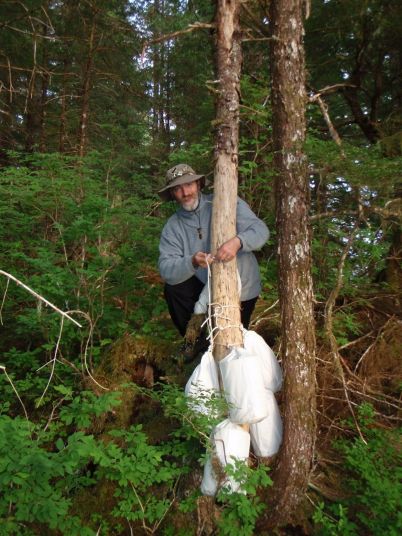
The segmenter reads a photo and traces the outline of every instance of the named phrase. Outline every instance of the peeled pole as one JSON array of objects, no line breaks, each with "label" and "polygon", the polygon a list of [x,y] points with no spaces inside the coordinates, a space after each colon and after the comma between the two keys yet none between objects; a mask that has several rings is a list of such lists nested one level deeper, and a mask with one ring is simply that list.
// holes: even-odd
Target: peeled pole
[{"label": "peeled pole", "polygon": [[[238,175],[238,134],[241,61],[241,38],[239,21],[240,1],[218,0],[216,18],[216,68],[218,82],[216,108],[216,122],[217,126],[215,148],[214,193],[211,228],[211,252],[216,252],[221,245],[236,235],[236,214]],[[226,263],[220,262],[212,264],[212,294],[214,325],[214,358],[218,362],[225,357],[233,346],[243,346],[243,339],[240,316],[240,303],[238,291],[236,259]]]},{"label": "peeled pole", "polygon": [[[239,110],[239,90],[241,67],[241,46],[239,22],[240,1],[218,0],[216,15],[216,61],[217,83],[214,188],[211,228],[211,250],[213,254],[226,242],[236,236],[236,216],[238,173],[238,132]],[[215,360],[220,389],[224,389],[219,364],[231,351],[235,347],[243,347],[243,335],[241,321],[236,258],[228,262],[213,262],[212,267],[212,296],[213,356]],[[219,424],[214,430],[211,437],[212,453],[204,469],[204,476],[201,489],[205,495],[214,495],[221,484],[233,491],[238,491],[240,485],[232,478],[227,478],[221,470],[215,471],[220,466],[224,466],[236,459],[246,461],[249,455],[250,441],[248,424],[239,425],[228,419]]]}]

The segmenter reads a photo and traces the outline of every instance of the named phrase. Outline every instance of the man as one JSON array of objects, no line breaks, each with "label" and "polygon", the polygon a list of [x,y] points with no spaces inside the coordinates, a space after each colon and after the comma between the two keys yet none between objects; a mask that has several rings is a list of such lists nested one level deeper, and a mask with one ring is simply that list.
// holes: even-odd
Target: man
[{"label": "man", "polygon": [[269,233],[265,223],[258,218],[244,201],[239,198],[237,204],[236,235],[220,246],[216,252],[211,252],[210,243],[210,233],[212,209],[212,196],[200,193],[205,184],[205,176],[196,174],[192,168],[185,164],[180,164],[168,170],[166,176],[166,185],[158,193],[163,200],[175,200],[180,206],[176,213],[170,217],[163,229],[160,242],[159,271],[165,283],[164,293],[172,320],[182,336],[186,334],[186,327],[193,313],[195,304],[208,278],[208,265],[212,262],[228,262],[237,256],[237,266],[242,284],[241,295],[241,319],[244,327],[247,328],[261,288],[260,276],[257,261],[252,251],[260,249],[268,239]]}]

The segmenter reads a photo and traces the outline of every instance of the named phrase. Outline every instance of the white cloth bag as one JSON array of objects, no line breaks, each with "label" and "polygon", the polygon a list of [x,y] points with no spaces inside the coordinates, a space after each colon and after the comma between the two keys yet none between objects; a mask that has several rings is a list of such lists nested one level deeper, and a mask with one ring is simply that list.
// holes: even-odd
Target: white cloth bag
[{"label": "white cloth bag", "polygon": [[185,393],[188,398],[189,396],[189,405],[193,410],[204,414],[208,414],[207,401],[211,399],[212,396],[219,393],[220,389],[219,386],[218,373],[215,361],[212,352],[208,351],[203,354],[200,363],[194,370],[185,387]]},{"label": "white cloth bag", "polygon": [[257,355],[261,360],[261,367],[265,388],[270,390],[275,393],[281,389],[282,385],[283,377],[281,368],[272,350],[262,337],[252,330],[244,330],[244,348],[251,354]]},{"label": "white cloth bag", "polygon": [[275,395],[270,391],[266,389],[266,396],[268,411],[268,416],[263,420],[255,424],[250,424],[250,432],[252,448],[256,456],[266,457],[271,456],[277,453],[282,442],[283,428],[282,421]]},{"label": "white cloth bag", "polygon": [[194,309],[194,313],[197,314],[206,314],[208,309],[209,299],[209,291],[208,284],[205,284],[199,296],[198,300],[195,304]]},{"label": "white cloth bag", "polygon": [[[250,434],[237,425],[227,420],[216,426],[211,436],[212,448],[213,454],[217,457],[219,462],[223,468],[228,464],[233,464],[237,460],[247,463],[250,447]],[[210,456],[204,467],[204,473],[201,485],[201,492],[205,495],[213,496],[218,492],[218,482],[212,464]],[[219,483],[230,492],[242,492],[241,487],[241,483],[236,481],[232,476],[226,476],[223,482]]]},{"label": "white cloth bag", "polygon": [[[195,304],[194,309],[194,314],[206,314],[208,309],[210,295],[209,288],[209,283],[206,283],[203,288],[199,296],[198,300]],[[237,270],[238,291],[239,295],[241,294],[242,286],[240,275]]]},{"label": "white cloth bag", "polygon": [[251,354],[243,348],[236,347],[219,363],[226,400],[229,404],[230,421],[237,424],[255,423],[264,419],[268,414],[261,362],[260,357]]}]

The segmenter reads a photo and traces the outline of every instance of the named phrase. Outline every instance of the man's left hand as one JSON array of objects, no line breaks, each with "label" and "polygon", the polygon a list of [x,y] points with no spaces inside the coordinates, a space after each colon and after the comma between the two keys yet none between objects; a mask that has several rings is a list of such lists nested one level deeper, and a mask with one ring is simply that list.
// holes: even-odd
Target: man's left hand
[{"label": "man's left hand", "polygon": [[240,238],[236,236],[226,242],[221,246],[220,246],[215,255],[215,260],[223,262],[228,262],[234,259],[237,253],[241,247],[241,243]]}]

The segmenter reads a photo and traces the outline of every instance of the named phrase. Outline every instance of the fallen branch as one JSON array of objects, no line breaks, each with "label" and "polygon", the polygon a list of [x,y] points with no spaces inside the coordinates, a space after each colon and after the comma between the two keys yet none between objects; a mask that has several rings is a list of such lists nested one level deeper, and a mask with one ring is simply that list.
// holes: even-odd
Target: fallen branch
[{"label": "fallen branch", "polygon": [[10,279],[7,279],[7,283],[6,288],[4,292],[2,302],[0,308],[0,322],[2,326],[3,324],[2,313],[5,301],[6,298],[9,285]]},{"label": "fallen branch", "polygon": [[[88,314],[80,310],[76,310],[65,312],[61,310],[18,279],[12,275],[0,269],[0,275],[3,275],[8,278],[8,281],[12,280],[13,281],[41,301],[50,307],[62,316],[60,330],[53,357],[45,366],[52,363],[51,375],[43,393],[42,393],[39,403],[42,399],[47,391],[53,377],[63,328],[64,324],[64,318],[66,318],[82,329],[82,325],[70,316],[69,313],[74,313],[83,315],[89,323],[90,329],[83,355],[83,359],[84,367],[88,375],[94,383],[104,390],[108,390],[107,388],[98,383],[91,373],[88,366],[88,351],[94,328],[92,321]],[[1,312],[5,298],[5,294],[4,296],[0,310],[0,321],[1,319]],[[17,392],[16,393],[22,405],[22,402]],[[8,377],[4,367],[0,367],[5,371],[6,376]],[[7,283],[6,291],[7,293],[8,285]],[[13,385],[14,392],[16,390]]]},{"label": "fallen branch", "polygon": [[47,300],[42,296],[37,293],[32,289],[23,283],[18,279],[12,275],[0,269],[0,275],[3,275],[17,284],[26,290],[38,299],[57,312],[61,315],[69,320],[75,324],[82,329],[82,325],[80,324],[74,319]]},{"label": "fallen branch", "polygon": [[343,285],[343,273],[346,259],[358,228],[355,228],[349,237],[340,260],[338,268],[338,272],[336,284],[327,301],[325,308],[325,329],[330,345],[336,371],[342,384],[345,397],[356,427],[360,437],[364,443],[367,443],[362,433],[353,408],[354,403],[350,399],[341,357],[339,353],[339,349],[333,330],[333,310],[336,300]]},{"label": "fallen branch", "polygon": [[358,369],[365,357],[375,345],[378,341],[382,335],[389,323],[395,319],[395,317],[391,316],[382,327],[378,331],[376,338],[372,344],[368,346],[368,347],[361,356],[358,361],[354,369],[354,374],[356,374]]},{"label": "fallen branch", "polygon": [[6,370],[6,366],[0,365],[0,369],[4,372],[6,378],[10,384],[18,399],[22,407],[27,421],[30,422],[29,419],[27,411],[23,402],[11,378],[8,374]]},{"label": "fallen branch", "polygon": [[[393,398],[389,396],[386,398],[391,398],[391,401],[388,401],[382,393],[377,393],[371,389],[367,389],[369,392],[365,392],[352,387],[349,383],[348,390],[360,397],[368,399],[381,405],[385,405],[396,410],[401,413],[402,409],[402,404],[397,398]],[[400,420],[402,420],[402,417],[399,417],[391,415],[385,415],[376,411],[376,413],[380,415],[386,419],[390,418]],[[342,389],[333,387],[330,389],[325,390],[327,391],[336,392]],[[328,398],[330,396],[324,394],[323,397]],[[363,382],[357,382],[361,385]],[[375,394],[368,394],[370,392]],[[340,400],[337,397],[336,400]],[[376,394],[378,396],[373,396]]]},{"label": "fallen branch", "polygon": [[48,389],[53,378],[55,368],[57,360],[57,356],[62,334],[64,323],[64,317],[62,317],[61,320],[59,335],[57,341],[53,357],[51,361],[52,362],[52,366],[50,375],[46,386],[39,400],[38,404],[39,406],[44,397]]}]

